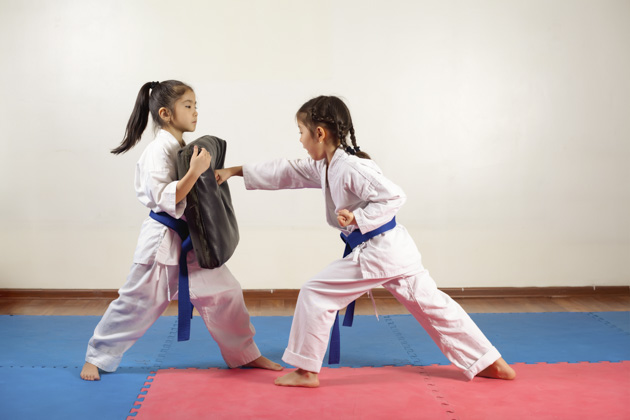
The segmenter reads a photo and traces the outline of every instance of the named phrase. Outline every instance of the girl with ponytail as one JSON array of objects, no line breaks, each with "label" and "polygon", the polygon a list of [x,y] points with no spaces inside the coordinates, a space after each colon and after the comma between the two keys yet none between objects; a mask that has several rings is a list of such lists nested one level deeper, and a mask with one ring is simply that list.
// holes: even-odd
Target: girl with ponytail
[{"label": "girl with ponytail", "polygon": [[[144,150],[136,166],[135,187],[137,199],[154,214],[159,213],[180,225],[186,204],[186,197],[201,174],[210,168],[211,157],[205,149],[194,148],[188,172],[178,181],[176,167],[178,151],[184,146],[183,133],[195,131],[197,122],[196,97],[191,87],[179,81],[168,80],[163,82],[148,82],[141,86],[121,144],[110,152],[114,154],[125,153],[137,144],[146,128],[150,114],[157,131],[155,138]],[[100,379],[99,369],[112,373],[119,366],[124,352],[131,347],[162,314],[178,291],[179,258],[182,242],[178,233],[149,216],[143,223],[127,281],[119,291],[119,297],[111,303],[89,341],[84,367],[80,375],[82,379],[91,381]],[[229,367],[245,366],[279,370],[281,366],[261,356],[253,338],[255,332],[246,309],[240,285],[225,265],[212,269],[200,268],[196,256],[188,255],[187,266],[191,301],[197,309],[220,349],[223,357]]]},{"label": "girl with ponytail", "polygon": [[329,363],[338,363],[337,312],[348,306],[345,317],[350,319],[354,300],[375,287],[382,286],[393,294],[422,325],[445,355],[471,380],[477,375],[501,379],[514,379],[515,373],[457,302],[439,290],[422,263],[420,254],[412,238],[403,226],[397,222],[396,215],[407,198],[402,189],[385,177],[380,169],[358,145],[350,112],[342,100],[333,96],[320,96],[307,101],[296,114],[302,144],[311,159],[279,160],[218,170],[214,174],[220,183],[235,175],[244,176],[246,189],[281,189],[318,188],[324,191],[326,220],[330,226],[341,231],[341,237],[346,245],[343,258],[333,262],[303,285],[298,298],[288,344],[282,360],[298,369],[275,380],[276,385],[287,386],[318,387],[318,377],[328,345],[330,331],[333,326]]}]

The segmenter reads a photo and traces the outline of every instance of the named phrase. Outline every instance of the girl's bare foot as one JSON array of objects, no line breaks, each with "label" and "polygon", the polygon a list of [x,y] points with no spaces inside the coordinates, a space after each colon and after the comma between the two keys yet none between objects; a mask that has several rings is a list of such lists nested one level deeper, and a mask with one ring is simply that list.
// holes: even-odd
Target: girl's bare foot
[{"label": "girl's bare foot", "polygon": [[515,378],[516,376],[514,369],[507,364],[504,359],[500,358],[485,369],[478,373],[477,376],[498,379],[511,380]]},{"label": "girl's bare foot", "polygon": [[301,387],[307,387],[314,388],[319,386],[319,382],[317,373],[311,372],[302,369],[298,369],[283,376],[276,378],[274,382],[275,384],[280,386]]},{"label": "girl's bare foot", "polygon": [[273,362],[265,357],[261,356],[250,363],[244,365],[244,367],[248,367],[255,368],[265,369],[277,371],[283,370],[283,368],[280,364]]},{"label": "girl's bare foot", "polygon": [[83,379],[89,381],[96,381],[100,380],[99,370],[98,367],[90,363],[86,362],[83,367],[80,376]]}]

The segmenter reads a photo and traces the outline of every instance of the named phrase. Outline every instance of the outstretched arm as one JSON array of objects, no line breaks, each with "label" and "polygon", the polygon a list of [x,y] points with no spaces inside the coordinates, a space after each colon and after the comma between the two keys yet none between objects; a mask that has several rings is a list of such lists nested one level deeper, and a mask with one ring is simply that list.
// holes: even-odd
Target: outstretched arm
[{"label": "outstretched arm", "polygon": [[237,166],[233,167],[215,170],[215,177],[219,185],[226,181],[233,176],[243,176],[243,170],[242,166]]},{"label": "outstretched arm", "polygon": [[247,164],[242,167],[245,188],[249,190],[274,190],[291,189],[314,188],[321,188],[322,184],[322,176],[324,172],[324,166],[323,162],[316,162],[311,159],[303,159],[289,160],[281,158],[254,164]]}]

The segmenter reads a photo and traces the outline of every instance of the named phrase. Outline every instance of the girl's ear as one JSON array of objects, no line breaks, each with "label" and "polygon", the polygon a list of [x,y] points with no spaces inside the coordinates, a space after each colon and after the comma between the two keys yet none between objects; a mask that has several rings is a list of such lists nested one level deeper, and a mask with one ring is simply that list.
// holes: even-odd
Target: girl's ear
[{"label": "girl's ear", "polygon": [[164,123],[170,123],[170,119],[171,115],[170,111],[166,108],[165,107],[161,107],[158,111],[158,113],[160,117]]},{"label": "girl's ear", "polygon": [[327,134],[326,130],[322,127],[321,126],[317,126],[315,132],[317,141],[319,142],[323,142],[326,140]]}]

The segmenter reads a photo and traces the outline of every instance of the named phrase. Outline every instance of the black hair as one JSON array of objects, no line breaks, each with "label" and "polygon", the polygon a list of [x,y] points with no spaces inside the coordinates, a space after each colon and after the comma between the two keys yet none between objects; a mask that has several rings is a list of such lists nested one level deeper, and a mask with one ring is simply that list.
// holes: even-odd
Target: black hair
[{"label": "black hair", "polygon": [[[296,113],[296,117],[313,133],[318,125],[323,126],[334,136],[337,147],[341,147],[348,153],[364,159],[370,159],[369,155],[361,150],[357,144],[353,125],[349,109],[340,98],[333,96],[319,96],[306,102]],[[347,138],[349,134],[352,146],[348,145]]]},{"label": "black hair", "polygon": [[173,113],[175,102],[188,91],[193,89],[184,83],[176,80],[168,80],[161,82],[149,82],[144,84],[139,91],[134,108],[128,122],[123,140],[120,145],[110,152],[116,154],[124,153],[133,148],[139,141],[147,125],[150,113],[154,122],[159,127],[163,127],[163,121],[159,115],[159,110],[163,107]]}]

